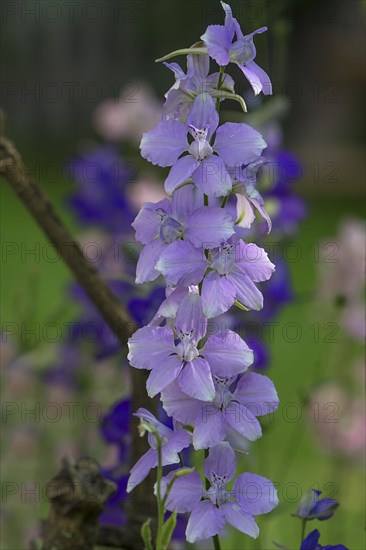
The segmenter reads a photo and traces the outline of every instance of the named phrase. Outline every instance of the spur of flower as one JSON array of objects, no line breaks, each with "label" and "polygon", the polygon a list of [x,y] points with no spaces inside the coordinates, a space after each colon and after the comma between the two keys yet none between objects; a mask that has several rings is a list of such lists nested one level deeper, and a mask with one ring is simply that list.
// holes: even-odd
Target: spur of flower
[{"label": "spur of flower", "polygon": [[194,398],[204,401],[210,401],[214,400],[216,393],[213,376],[236,376],[246,370],[253,363],[253,353],[239,335],[231,331],[218,335],[210,335],[202,347],[201,340],[205,337],[207,321],[203,314],[201,298],[198,294],[189,294],[184,298],[179,307],[173,330],[167,327],[144,327],[138,330],[129,340],[129,350],[128,359],[132,367],[143,369],[151,370],[147,383],[147,390],[150,397],[154,397],[172,382],[176,380],[179,387],[186,394]]},{"label": "spur of flower", "polygon": [[[206,92],[196,97],[185,123],[174,120],[165,120],[161,122],[152,130],[144,134],[140,146],[142,156],[152,163],[163,167],[172,166],[169,174],[165,182],[165,189],[168,194],[172,194],[178,187],[191,178],[199,189],[209,197],[218,197],[227,195],[231,191],[232,181],[227,168],[250,163],[260,156],[266,144],[261,134],[245,123],[232,123],[228,122],[218,127],[219,119],[213,99]],[[215,137],[213,144],[211,139],[214,133]],[[187,142],[189,135],[191,142]]]},{"label": "spur of flower", "polygon": [[131,469],[127,485],[127,492],[130,492],[147,477],[151,469],[158,465],[158,447],[157,434],[160,440],[161,448],[161,456],[162,466],[179,463],[179,457],[178,453],[190,445],[190,435],[186,430],[182,429],[172,430],[157,420],[150,412],[143,408],[139,408],[135,415],[145,422],[141,426],[148,428],[150,425],[154,431],[148,431],[148,440],[151,448],[143,455]]},{"label": "spur of flower", "polygon": [[156,279],[160,274],[155,267],[163,251],[167,249],[174,241],[183,239],[197,249],[217,247],[234,234],[234,222],[228,212],[219,207],[204,206],[203,194],[191,184],[181,188],[174,193],[172,200],[164,199],[156,203],[145,203],[132,224],[136,232],[136,240],[145,245],[140,254],[136,270],[136,283],[142,283]]},{"label": "spur of flower", "polygon": [[[200,475],[195,471],[175,480],[167,497],[166,506],[168,510],[190,514],[186,530],[186,538],[188,542],[192,543],[210,538],[221,533],[227,523],[244,533],[254,538],[258,537],[259,529],[254,516],[267,513],[277,506],[278,502],[276,489],[271,481],[261,476],[249,473],[242,474],[237,477],[231,490],[227,489],[226,485],[233,479],[236,469],[235,453],[226,441],[211,448],[209,454],[204,463],[204,474],[210,485],[209,489],[204,488]],[[175,472],[173,471],[162,479],[162,488],[164,494]]]},{"label": "spur of flower", "polygon": [[251,85],[256,96],[262,91],[266,96],[272,94],[272,87],[270,79],[266,72],[254,62],[256,55],[256,49],[253,40],[254,35],[267,31],[267,27],[263,27],[247,35],[244,35],[236,18],[233,17],[231,7],[222,1],[221,4],[225,12],[225,25],[210,25],[201,37],[203,42],[207,48],[209,54],[221,67],[225,67],[230,63],[234,63],[240,68]]},{"label": "spur of flower", "polygon": [[226,439],[238,450],[244,450],[247,446],[247,440],[253,441],[258,439],[262,433],[260,424],[256,417],[272,413],[277,409],[279,402],[277,394],[272,381],[265,376],[249,372],[244,373],[239,380],[234,390],[233,388],[236,377],[226,378],[222,370],[221,378],[219,375],[214,375],[215,396],[212,402],[205,402],[201,400],[195,399],[184,393],[178,383],[174,382],[163,389],[161,396],[162,403],[166,413],[184,426],[193,426],[193,445],[196,450],[211,447]]}]

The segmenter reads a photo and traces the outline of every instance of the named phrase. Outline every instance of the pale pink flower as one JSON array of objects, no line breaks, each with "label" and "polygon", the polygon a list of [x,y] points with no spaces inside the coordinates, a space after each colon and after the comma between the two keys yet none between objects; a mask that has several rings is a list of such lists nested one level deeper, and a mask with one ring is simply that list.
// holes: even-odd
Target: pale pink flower
[{"label": "pale pink flower", "polygon": [[122,92],[121,96],[117,101],[109,100],[102,103],[97,109],[94,115],[94,122],[97,130],[105,139],[115,141],[126,139],[138,145],[140,143],[143,133],[152,129],[161,120],[162,112],[162,105],[153,94],[151,90],[144,84],[138,83],[134,85],[135,89],[129,94]]}]

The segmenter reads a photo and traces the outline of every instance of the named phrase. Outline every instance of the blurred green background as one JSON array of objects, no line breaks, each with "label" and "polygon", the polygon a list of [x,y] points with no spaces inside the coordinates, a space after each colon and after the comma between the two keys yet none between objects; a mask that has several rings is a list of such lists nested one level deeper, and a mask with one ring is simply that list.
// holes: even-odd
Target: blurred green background
[{"label": "blurred green background", "polygon": [[[364,506],[365,500],[363,461],[333,456],[319,447],[304,401],[310,390],[324,380],[339,379],[341,384],[355,360],[362,355],[362,346],[351,342],[341,329],[336,343],[324,343],[324,325],[335,320],[330,309],[322,309],[314,298],[319,266],[314,260],[314,249],[323,239],[334,240],[340,222],[346,217],[364,217],[364,92],[365,74],[361,67],[364,50],[364,5],[356,0],[327,2],[296,0],[289,2],[257,0],[248,2],[232,2],[232,7],[248,32],[266,24],[271,29],[266,38],[257,39],[258,57],[273,79],[275,94],[287,97],[289,115],[283,120],[285,145],[300,157],[304,174],[296,189],[307,201],[310,213],[293,240],[301,245],[302,257],[290,265],[295,293],[295,301],[281,313],[271,347],[272,363],[268,374],[275,382],[282,404],[272,420],[267,422],[265,436],[255,444],[256,452],[243,460],[243,466],[278,482],[281,505],[275,513],[258,520],[262,530],[260,541],[239,541],[233,533],[222,543],[225,549],[270,550],[276,540],[292,549],[299,547],[300,523],[289,515],[295,511],[301,493],[313,486],[340,500],[341,506],[332,520],[314,526],[321,530],[323,544],[343,543],[353,550],[363,550],[365,546]],[[64,176],[51,183],[36,168],[54,162],[59,167],[91,140],[98,140],[92,120],[97,105],[116,91],[128,90],[132,83],[148,82],[159,98],[171,84],[171,75],[153,60],[163,54],[196,41],[208,24],[221,21],[221,9],[217,1],[133,1],[74,2],[73,16],[61,2],[4,2],[2,16],[5,24],[1,39],[3,48],[2,99],[8,132],[62,216],[75,235],[79,230],[65,204],[65,198],[74,186]],[[61,262],[35,261],[30,253],[24,258],[18,253],[2,258],[1,297],[2,331],[28,318],[42,326],[56,315],[65,322],[73,318],[76,305],[65,300],[65,290],[72,278]],[[80,433],[80,426],[58,426],[58,433],[49,438],[52,426],[41,423],[39,445],[36,449],[21,448],[12,460],[9,440],[5,437],[3,481],[25,482],[38,479],[42,484],[56,473],[58,466],[58,440],[61,436],[70,441]],[[15,243],[26,249],[47,244],[42,232],[3,181],[1,187],[1,237],[3,243]],[[20,525],[9,528],[6,512],[3,517],[7,538],[3,537],[1,549],[20,550],[16,530],[23,531],[24,521],[35,522],[48,512],[45,503],[30,500],[16,503]],[[98,397],[104,411],[124,390],[122,376],[117,371]],[[103,458],[105,450],[96,436],[97,425],[89,425],[84,448],[99,460]],[[298,341],[292,343],[282,336],[282,328],[295,322],[302,332]],[[320,323],[319,343],[314,336],[314,323]],[[5,401],[11,400],[11,389],[4,388]],[[69,98],[70,83],[74,83],[75,96]],[[61,94],[54,101],[52,93]],[[91,397],[79,396],[81,402]],[[95,365],[90,365],[91,378]],[[59,11],[50,5],[59,5]]]}]

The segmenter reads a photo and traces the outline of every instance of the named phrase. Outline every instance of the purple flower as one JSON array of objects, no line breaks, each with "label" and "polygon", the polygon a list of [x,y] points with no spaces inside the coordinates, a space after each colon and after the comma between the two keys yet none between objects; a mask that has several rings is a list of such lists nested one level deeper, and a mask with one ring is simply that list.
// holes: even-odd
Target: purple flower
[{"label": "purple flower", "polygon": [[[174,431],[164,425],[155,418],[150,412],[143,408],[139,408],[135,415],[153,426],[158,432],[162,442],[161,450],[162,454],[162,466],[179,463],[179,452],[190,445],[190,435],[185,429],[179,429]],[[155,436],[151,431],[148,435],[149,444],[151,448],[141,457],[131,470],[127,486],[127,492],[130,492],[147,477],[151,469],[156,467],[158,463],[158,458],[157,441]]]},{"label": "purple flower", "polygon": [[253,41],[254,35],[262,33],[266,31],[268,27],[263,27],[249,34],[244,36],[237,19],[233,18],[231,8],[228,4],[221,2],[223,8],[225,12],[225,26],[219,25],[210,25],[201,37],[207,48],[210,56],[221,66],[226,66],[231,62],[236,64],[242,71],[250,83],[256,96],[262,91],[266,95],[272,94],[272,87],[270,79],[266,72],[255,63],[256,51]]},{"label": "purple flower", "polygon": [[315,530],[308,534],[308,536],[303,541],[301,545],[300,550],[349,550],[345,546],[340,544],[334,545],[330,545],[322,546],[319,542],[320,534],[318,530]]},{"label": "purple flower", "polygon": [[[191,543],[209,538],[220,533],[227,522],[240,531],[254,538],[258,538],[259,530],[254,516],[270,512],[278,503],[277,492],[272,482],[265,478],[254,474],[246,473],[240,475],[236,478],[232,490],[227,490],[226,485],[234,478],[236,467],[235,454],[228,443],[223,442],[210,449],[209,455],[204,464],[204,474],[211,484],[208,490],[204,489],[200,476],[197,472],[193,472],[183,477],[176,479],[168,496],[166,506],[168,510],[176,510],[180,513],[190,513],[189,519],[186,530],[186,540]],[[162,480],[163,492],[165,492],[168,484],[176,472],[172,471]]]},{"label": "purple flower", "polygon": [[[236,300],[248,308],[256,310],[260,310],[263,306],[263,295],[258,289],[255,283],[268,280],[276,268],[270,261],[264,249],[258,247],[253,243],[245,243],[240,239],[239,241],[226,243],[217,250],[209,252],[209,266],[212,271],[204,278],[202,286],[202,302],[205,315],[209,318],[215,317],[225,312],[233,305]],[[163,274],[170,275],[171,270],[168,263],[166,269],[163,270]]]},{"label": "purple flower", "polygon": [[199,344],[201,340],[205,335],[207,322],[203,314],[201,299],[198,294],[188,294],[180,304],[175,322],[175,335],[172,329],[165,327],[145,327],[137,331],[129,340],[129,350],[128,359],[132,367],[151,370],[147,383],[148,396],[153,397],[160,392],[173,381],[177,380],[178,387],[186,394],[194,398],[204,401],[212,401],[215,397],[215,389],[213,376],[236,376],[246,370],[253,363],[253,354],[246,344],[236,333],[229,331],[222,334],[209,336],[202,348]]},{"label": "purple flower", "polygon": [[[203,206],[203,195],[192,185],[186,185],[174,193],[172,201],[165,199],[156,203],[145,203],[132,225],[136,231],[136,239],[145,246],[141,253],[137,264],[136,275],[136,283],[142,283],[153,280],[160,275],[156,265],[164,251],[168,249],[176,241],[184,238],[186,248],[212,248],[218,246],[234,234],[234,225],[231,217],[223,208]],[[197,257],[197,252],[193,254],[193,258]],[[201,257],[202,252],[198,252]]]},{"label": "purple flower", "polygon": [[256,417],[268,414],[277,409],[279,401],[275,388],[271,380],[265,376],[250,372],[246,373],[240,378],[235,391],[230,390],[235,378],[226,378],[224,372],[228,370],[222,365],[221,377],[214,374],[215,397],[213,401],[209,403],[194,399],[184,393],[177,382],[172,383],[163,390],[161,396],[164,408],[169,415],[179,422],[185,425],[193,425],[193,445],[195,449],[202,449],[213,446],[226,438],[236,448],[240,450],[247,447],[247,440],[254,441],[262,435],[260,424]]},{"label": "purple flower", "polygon": [[319,499],[321,492],[312,488],[311,490],[304,494],[301,500],[295,516],[301,518],[308,520],[316,519],[321,520],[326,520],[332,517],[339,505],[338,501],[330,498]]},{"label": "purple flower", "polygon": [[[189,54],[187,57],[187,75],[177,63],[169,63],[165,62],[164,65],[174,72],[175,82],[168,92],[165,94],[166,100],[164,107],[164,114],[166,118],[181,119],[185,119],[195,98],[200,94],[206,92],[213,96],[222,96],[222,91],[234,93],[234,81],[228,74],[224,74],[221,79],[220,92],[218,86],[220,76],[218,72],[209,75],[210,63],[210,57],[206,54]],[[194,43],[193,48],[198,46]]]},{"label": "purple flower", "polygon": [[[144,134],[140,146],[142,156],[149,161],[163,167],[172,166],[164,185],[166,190],[170,195],[182,184],[191,177],[198,188],[210,197],[227,195],[232,189],[232,181],[226,167],[251,163],[258,157],[266,146],[261,134],[246,124],[236,123],[225,123],[218,128],[219,117],[212,97],[207,94],[200,94],[195,99],[185,124],[174,120],[161,121],[153,130]],[[216,136],[214,144],[210,145],[210,139],[216,130]],[[193,140],[189,145],[187,138],[188,132]],[[181,157],[184,152],[189,153]]]}]

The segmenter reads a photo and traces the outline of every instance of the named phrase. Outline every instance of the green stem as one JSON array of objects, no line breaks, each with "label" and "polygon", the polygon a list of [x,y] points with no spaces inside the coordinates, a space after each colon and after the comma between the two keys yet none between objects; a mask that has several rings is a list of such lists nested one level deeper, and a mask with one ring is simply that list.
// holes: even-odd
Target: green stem
[{"label": "green stem", "polygon": [[182,454],[180,451],[178,454],[181,467],[184,467],[184,463]]},{"label": "green stem", "polygon": [[[223,78],[225,67],[220,67],[219,78],[218,83],[218,87],[217,88],[219,92],[223,83]],[[220,107],[220,96],[219,96],[216,101],[216,110],[219,111]]]},{"label": "green stem", "polygon": [[215,550],[221,550],[221,546],[219,537],[220,536],[216,535],[213,537],[214,549]]},{"label": "green stem", "polygon": [[302,522],[301,539],[301,543],[305,538],[306,525],[307,521],[306,518],[303,518]]},{"label": "green stem", "polygon": [[204,194],[204,205],[207,206],[208,206],[208,202],[209,198],[208,200],[208,195]]},{"label": "green stem", "polygon": [[158,518],[157,531],[156,546],[156,550],[161,550],[162,546],[162,533],[164,521],[164,502],[161,497],[161,490],[162,468],[162,458],[161,441],[159,437],[157,437],[158,464],[157,467],[157,498]]},{"label": "green stem", "polygon": [[221,204],[221,208],[225,208],[229,198],[229,195],[227,195],[223,197]]}]

